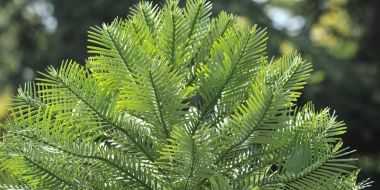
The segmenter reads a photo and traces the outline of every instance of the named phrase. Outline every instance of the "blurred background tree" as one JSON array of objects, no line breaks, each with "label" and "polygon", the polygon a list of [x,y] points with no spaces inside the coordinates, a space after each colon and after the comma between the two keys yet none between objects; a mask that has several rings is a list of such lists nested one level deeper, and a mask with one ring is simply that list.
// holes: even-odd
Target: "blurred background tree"
[{"label": "blurred background tree", "polygon": [[[328,106],[337,111],[339,118],[347,123],[350,131],[345,136],[345,143],[358,150],[357,154],[360,159],[357,165],[363,169],[362,178],[371,177],[375,182],[373,189],[380,189],[380,150],[377,145],[377,137],[380,133],[380,60],[380,1],[376,0],[212,0],[215,13],[224,10],[240,16],[239,20],[240,24],[247,25],[257,24],[261,27],[268,28],[270,39],[269,49],[270,55],[277,55],[297,49],[310,61],[314,63],[314,73],[307,87],[304,91],[302,102],[315,101],[317,109]],[[4,119],[11,94],[15,94],[15,89],[24,82],[32,79],[37,75],[35,71],[41,71],[48,65],[58,66],[63,59],[73,59],[85,64],[87,32],[90,26],[99,25],[104,22],[110,22],[116,17],[126,17],[130,6],[134,5],[138,0],[125,1],[121,0],[67,0],[63,1],[53,0],[0,0],[0,119]],[[153,3],[162,3],[162,0],[158,0]]]}]

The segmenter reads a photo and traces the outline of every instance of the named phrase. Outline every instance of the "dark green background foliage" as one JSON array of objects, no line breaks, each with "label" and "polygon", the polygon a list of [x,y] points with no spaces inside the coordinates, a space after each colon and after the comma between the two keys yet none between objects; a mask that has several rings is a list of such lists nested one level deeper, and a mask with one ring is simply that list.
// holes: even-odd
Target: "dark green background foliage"
[{"label": "dark green background foliage", "polygon": [[[219,0],[214,2],[214,13],[223,10],[242,16],[241,23],[248,24],[255,23],[262,27],[268,27],[268,32],[271,37],[269,41],[269,55],[278,55],[291,49],[298,49],[309,60],[313,62],[315,71],[302,97],[303,101],[315,101],[317,109],[328,106],[337,111],[339,118],[345,121],[349,128],[348,132],[345,136],[345,143],[358,150],[358,155],[361,159],[359,166],[363,168],[363,177],[371,176],[375,181],[379,181],[380,160],[377,136],[380,132],[378,126],[380,122],[380,67],[379,40],[380,26],[378,22],[380,18],[380,2],[376,0],[304,0],[294,1],[280,0],[258,1],[246,0]],[[130,6],[138,1],[76,0],[55,1],[43,0],[1,0],[0,5],[0,116],[4,116],[4,109],[5,99],[14,92],[17,86],[37,75],[34,71],[42,70],[48,65],[58,66],[62,59],[71,58],[84,64],[86,56],[86,49],[87,31],[90,26],[112,21],[115,17],[126,17]],[[296,23],[282,21],[285,25],[277,19],[286,17]],[[375,182],[374,189],[379,188]],[[296,25],[303,22],[301,26]],[[162,1],[153,1],[159,3]]]}]

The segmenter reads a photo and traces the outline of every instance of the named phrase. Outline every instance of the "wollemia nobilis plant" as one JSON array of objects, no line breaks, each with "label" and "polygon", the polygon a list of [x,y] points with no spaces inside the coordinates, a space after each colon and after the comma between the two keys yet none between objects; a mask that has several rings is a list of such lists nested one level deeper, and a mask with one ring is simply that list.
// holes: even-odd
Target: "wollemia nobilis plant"
[{"label": "wollemia nobilis plant", "polygon": [[131,9],[131,15],[126,19],[117,19],[110,24],[94,27],[89,32],[89,57],[86,66],[70,61],[64,61],[60,69],[48,68],[35,83],[31,82],[20,88],[13,104],[8,121],[1,126],[7,131],[3,136],[0,148],[0,189],[185,189],[207,189],[218,190],[241,189],[254,190],[277,189],[362,189],[368,186],[368,182],[357,182],[358,169],[354,167],[349,155],[352,151],[342,147],[340,135],[347,129],[327,108],[317,112],[310,103],[300,107],[294,105],[311,73],[311,64],[305,61],[296,53],[290,53],[270,62],[266,53],[266,31],[257,27],[244,27],[236,24],[236,17],[223,12],[211,19],[211,4],[203,0],[188,0],[183,8],[179,7],[177,1],[169,0],[160,8],[147,2],[141,2]]}]

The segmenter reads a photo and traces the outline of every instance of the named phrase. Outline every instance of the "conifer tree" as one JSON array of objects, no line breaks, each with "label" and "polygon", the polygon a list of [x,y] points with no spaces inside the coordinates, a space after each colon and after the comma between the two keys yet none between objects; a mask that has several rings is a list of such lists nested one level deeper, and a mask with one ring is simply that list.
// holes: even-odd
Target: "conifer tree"
[{"label": "conifer tree", "polygon": [[9,118],[2,126],[6,130],[0,145],[0,189],[203,189],[221,190],[238,189],[256,190],[273,189],[362,189],[368,186],[367,182],[357,182],[358,169],[353,166],[354,159],[349,156],[353,151],[343,147],[341,136],[347,129],[328,108],[316,112],[311,103],[297,107],[295,103],[312,70],[312,66],[297,53],[290,53],[272,61],[266,53],[267,31],[256,26],[252,27],[241,26],[236,23],[236,17],[223,12],[215,18],[211,17],[211,4],[205,0],[188,0],[184,8],[178,7],[178,0],[169,0],[160,8],[148,2],[140,2],[131,9],[131,15],[126,19],[117,18],[112,23],[94,27],[88,32],[89,43],[88,50],[90,56],[84,67],[72,60],[64,61],[59,69],[49,67],[41,77],[19,89],[14,101]]}]

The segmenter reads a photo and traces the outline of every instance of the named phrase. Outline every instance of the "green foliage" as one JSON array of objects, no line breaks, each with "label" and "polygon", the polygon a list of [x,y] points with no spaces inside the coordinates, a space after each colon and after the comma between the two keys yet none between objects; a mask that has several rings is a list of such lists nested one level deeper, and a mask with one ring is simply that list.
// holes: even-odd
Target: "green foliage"
[{"label": "green foliage", "polygon": [[329,110],[315,111],[311,103],[299,108],[294,105],[311,73],[311,64],[305,61],[296,53],[288,54],[275,61],[269,61],[265,52],[267,36],[264,30],[256,27],[250,28],[238,25],[234,16],[222,13],[215,18],[210,18],[211,4],[203,0],[188,0],[184,9],[180,8],[177,1],[170,0],[160,9],[150,3],[142,2],[136,5],[128,19],[116,19],[113,23],[90,29],[88,51],[91,55],[86,66],[81,66],[73,61],[64,61],[59,69],[49,67],[35,83],[31,82],[20,88],[12,106],[9,120],[4,125],[6,132],[0,145],[0,189],[221,189],[362,189],[368,186],[368,182],[356,183],[358,170],[350,164],[354,159],[347,157],[352,151],[342,147],[340,136],[347,129]]}]

